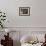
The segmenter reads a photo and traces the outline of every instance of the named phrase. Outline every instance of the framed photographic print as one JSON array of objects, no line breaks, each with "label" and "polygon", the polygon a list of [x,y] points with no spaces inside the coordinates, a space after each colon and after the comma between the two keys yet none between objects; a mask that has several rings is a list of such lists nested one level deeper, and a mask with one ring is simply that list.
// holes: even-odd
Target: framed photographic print
[{"label": "framed photographic print", "polygon": [[30,16],[30,7],[19,7],[19,16]]}]

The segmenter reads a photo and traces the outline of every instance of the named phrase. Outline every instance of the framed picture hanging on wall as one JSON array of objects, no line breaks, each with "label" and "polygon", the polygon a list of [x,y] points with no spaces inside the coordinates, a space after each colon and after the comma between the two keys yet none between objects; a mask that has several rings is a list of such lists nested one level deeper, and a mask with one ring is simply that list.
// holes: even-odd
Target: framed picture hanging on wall
[{"label": "framed picture hanging on wall", "polygon": [[19,7],[19,16],[30,16],[30,7]]}]

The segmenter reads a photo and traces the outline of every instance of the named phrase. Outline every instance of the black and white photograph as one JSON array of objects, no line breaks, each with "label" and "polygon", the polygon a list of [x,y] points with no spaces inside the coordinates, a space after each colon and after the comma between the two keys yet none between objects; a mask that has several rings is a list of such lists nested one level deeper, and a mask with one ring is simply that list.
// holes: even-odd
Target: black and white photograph
[{"label": "black and white photograph", "polygon": [[19,7],[19,16],[30,16],[30,7]]}]

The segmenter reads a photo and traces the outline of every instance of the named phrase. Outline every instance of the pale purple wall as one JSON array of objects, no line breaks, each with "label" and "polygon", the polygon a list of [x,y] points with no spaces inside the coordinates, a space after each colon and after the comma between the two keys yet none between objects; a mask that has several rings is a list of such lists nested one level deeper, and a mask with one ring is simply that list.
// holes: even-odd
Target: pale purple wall
[{"label": "pale purple wall", "polygon": [[[18,1],[14,0],[6,0],[8,1],[4,0],[0,0],[0,9],[3,11],[5,11],[9,22],[6,23],[6,26],[9,27],[46,27],[46,6],[45,3],[46,5],[46,0],[16,0]],[[19,16],[19,7],[32,7],[32,10],[29,11],[32,11],[32,15],[28,16]],[[30,14],[31,14],[31,13],[30,12]]]}]

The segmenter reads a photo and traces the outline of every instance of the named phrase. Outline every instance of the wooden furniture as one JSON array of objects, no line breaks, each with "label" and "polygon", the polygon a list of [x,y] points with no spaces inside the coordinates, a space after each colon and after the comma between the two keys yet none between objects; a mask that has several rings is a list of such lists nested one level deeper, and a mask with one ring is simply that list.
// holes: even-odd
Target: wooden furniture
[{"label": "wooden furniture", "polygon": [[46,33],[45,36],[45,42],[40,46],[46,46]]},{"label": "wooden furniture", "polygon": [[2,39],[1,42],[2,45],[5,46],[13,46],[13,40],[9,37],[9,33],[7,33],[7,36],[5,35],[4,34],[5,40]]}]

